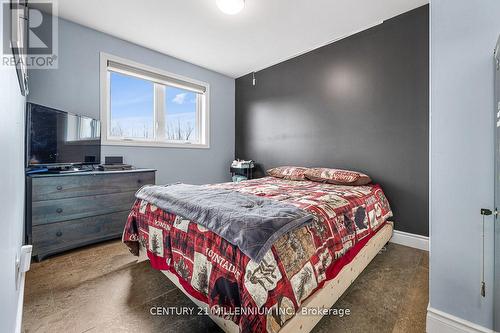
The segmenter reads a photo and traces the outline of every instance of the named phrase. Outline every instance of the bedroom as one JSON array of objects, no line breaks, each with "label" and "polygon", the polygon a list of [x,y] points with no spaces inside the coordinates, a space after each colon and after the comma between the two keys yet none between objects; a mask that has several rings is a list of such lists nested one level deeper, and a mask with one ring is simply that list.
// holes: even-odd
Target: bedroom
[{"label": "bedroom", "polygon": [[499,1],[404,0],[299,2],[248,0],[174,1],[52,0],[10,1],[2,3],[1,134],[5,159],[1,173],[6,216],[2,254],[0,332],[107,332],[111,331],[282,332],[491,332],[500,330],[500,230],[495,211],[497,197],[496,130],[500,107],[494,50],[500,33]]}]

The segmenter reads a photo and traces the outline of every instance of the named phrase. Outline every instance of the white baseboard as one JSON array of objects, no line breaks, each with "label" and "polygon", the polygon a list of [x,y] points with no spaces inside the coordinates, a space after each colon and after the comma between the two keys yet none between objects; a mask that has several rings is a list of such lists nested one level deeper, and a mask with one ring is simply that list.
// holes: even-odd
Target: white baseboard
[{"label": "white baseboard", "polygon": [[494,333],[494,331],[466,320],[463,319],[433,308],[429,306],[427,310],[426,331],[428,333]]},{"label": "white baseboard", "polygon": [[429,237],[418,235],[396,230],[394,230],[393,235],[390,242],[410,247],[415,248],[422,250],[429,251]]}]

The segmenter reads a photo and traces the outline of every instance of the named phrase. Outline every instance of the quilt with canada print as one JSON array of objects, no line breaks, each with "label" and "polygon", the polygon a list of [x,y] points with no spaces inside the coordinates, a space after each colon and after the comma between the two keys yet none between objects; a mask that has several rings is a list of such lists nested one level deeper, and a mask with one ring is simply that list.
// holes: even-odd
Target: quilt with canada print
[{"label": "quilt with canada print", "polygon": [[194,297],[208,304],[212,314],[218,315],[239,325],[241,332],[277,332],[294,314],[307,297],[323,286],[325,282],[335,277],[344,258],[369,239],[392,214],[389,204],[380,186],[376,184],[361,186],[343,186],[307,181],[293,181],[269,177],[237,183],[222,183],[208,186],[261,196],[294,205],[313,214],[315,220],[306,226],[293,230],[278,239],[260,262],[255,262],[226,240],[196,223],[170,213],[142,200],[136,200],[124,229],[123,240],[134,254],[138,255],[139,243],[145,248],[153,268],[172,272],[177,276],[184,290]]}]

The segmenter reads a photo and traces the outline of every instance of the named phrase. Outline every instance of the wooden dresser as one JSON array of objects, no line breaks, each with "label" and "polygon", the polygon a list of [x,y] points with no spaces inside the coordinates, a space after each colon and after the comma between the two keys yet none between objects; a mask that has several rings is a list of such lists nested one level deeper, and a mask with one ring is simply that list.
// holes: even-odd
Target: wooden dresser
[{"label": "wooden dresser", "polygon": [[135,192],[142,186],[146,184],[155,184],[155,169],[136,169],[123,171],[99,171],[64,174],[34,174],[26,177],[26,206],[26,242],[33,245],[33,255],[37,261],[47,256],[81,246],[109,239],[121,237],[126,220],[135,199]]}]

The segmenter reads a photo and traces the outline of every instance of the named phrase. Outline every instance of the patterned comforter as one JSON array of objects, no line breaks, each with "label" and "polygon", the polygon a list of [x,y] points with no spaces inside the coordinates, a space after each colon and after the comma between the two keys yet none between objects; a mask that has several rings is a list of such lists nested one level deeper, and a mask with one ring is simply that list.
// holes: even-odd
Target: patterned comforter
[{"label": "patterned comforter", "polygon": [[314,214],[314,220],[311,224],[294,230],[280,237],[259,263],[255,262],[226,240],[196,223],[162,210],[144,200],[136,200],[125,226],[123,240],[136,255],[139,242],[145,247],[153,268],[170,271],[178,276],[183,288],[191,295],[218,310],[214,313],[238,324],[241,332],[277,332],[308,297],[336,275],[340,269],[339,265],[349,254],[350,249],[367,241],[392,214],[389,204],[380,186],[375,184],[364,186],[341,186],[308,181],[291,181],[270,177],[242,182],[217,184],[210,186],[261,196],[291,204]]}]

